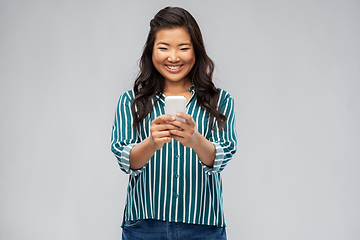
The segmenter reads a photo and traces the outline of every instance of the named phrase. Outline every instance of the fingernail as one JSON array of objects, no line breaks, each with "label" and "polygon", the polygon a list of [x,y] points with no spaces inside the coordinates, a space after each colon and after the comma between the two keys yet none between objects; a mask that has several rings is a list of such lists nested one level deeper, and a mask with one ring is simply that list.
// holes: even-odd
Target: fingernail
[{"label": "fingernail", "polygon": [[173,120],[177,119],[173,116],[170,118]]}]

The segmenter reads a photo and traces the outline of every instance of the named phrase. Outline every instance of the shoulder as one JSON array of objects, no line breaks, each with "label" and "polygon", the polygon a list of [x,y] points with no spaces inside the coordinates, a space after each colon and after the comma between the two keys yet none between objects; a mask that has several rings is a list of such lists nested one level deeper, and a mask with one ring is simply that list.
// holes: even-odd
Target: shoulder
[{"label": "shoulder", "polygon": [[223,89],[219,88],[217,89],[220,91],[219,96],[219,105],[221,105],[229,101],[229,100],[232,101],[233,101],[233,99],[230,94],[230,93]]},{"label": "shoulder", "polygon": [[129,102],[131,103],[134,98],[134,94],[133,90],[129,90],[120,95],[119,102],[120,104],[120,102],[123,103],[129,103]]},{"label": "shoulder", "polygon": [[218,102],[218,106],[220,111],[221,112],[227,116],[233,112],[235,107],[234,103],[234,99],[231,97],[230,93],[222,89],[219,89],[220,91]]}]

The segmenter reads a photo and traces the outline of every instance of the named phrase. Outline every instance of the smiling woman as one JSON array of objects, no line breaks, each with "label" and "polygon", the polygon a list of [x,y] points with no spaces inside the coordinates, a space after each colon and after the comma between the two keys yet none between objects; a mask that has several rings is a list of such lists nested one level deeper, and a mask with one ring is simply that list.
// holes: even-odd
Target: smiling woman
[{"label": "smiling woman", "polygon": [[[139,75],[135,81],[133,89],[135,96],[131,106],[132,112],[137,112],[134,116],[134,125],[138,130],[141,123],[152,110],[152,105],[151,101],[156,94],[164,93],[165,85],[164,76],[155,68],[155,64],[153,58],[154,47],[156,47],[155,40],[161,30],[183,29],[190,35],[190,41],[182,43],[190,43],[195,55],[195,62],[192,68],[186,77],[197,90],[197,102],[202,107],[212,116],[210,119],[210,127],[212,128],[215,119],[221,128],[225,126],[226,117],[218,109],[218,98],[220,94],[220,90],[216,88],[212,81],[212,77],[214,69],[213,61],[209,57],[206,52],[201,32],[199,27],[196,21],[191,14],[184,9],[175,7],[168,7],[159,11],[156,15],[150,22],[150,29],[139,64],[140,70]],[[163,45],[165,49],[169,45]]]},{"label": "smiling woman", "polygon": [[[140,73],[135,82],[133,90],[122,94],[119,100],[112,132],[112,150],[118,160],[121,170],[130,175],[123,225],[123,239],[226,239],[225,221],[223,208],[221,172],[236,152],[236,142],[234,101],[226,91],[215,87],[212,81],[213,63],[206,53],[200,30],[194,18],[184,8],[168,7],[158,12],[150,24],[150,30],[140,62]],[[165,96],[185,96],[187,100],[186,112],[177,113],[185,122],[179,121],[173,116],[165,114]]]}]

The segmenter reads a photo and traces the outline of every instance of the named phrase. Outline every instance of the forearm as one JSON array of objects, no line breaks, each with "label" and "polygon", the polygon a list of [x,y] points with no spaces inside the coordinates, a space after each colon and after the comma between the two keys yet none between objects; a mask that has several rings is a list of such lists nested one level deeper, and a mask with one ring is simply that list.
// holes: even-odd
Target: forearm
[{"label": "forearm", "polygon": [[141,142],[135,145],[130,152],[129,158],[130,164],[130,168],[134,170],[141,169],[149,160],[152,157],[156,150],[153,143],[150,138],[152,137],[149,137],[147,138]]},{"label": "forearm", "polygon": [[215,158],[216,156],[216,149],[213,143],[212,143],[199,133],[196,133],[196,143],[197,143],[193,148],[193,149],[198,156],[202,163],[211,168],[213,167]]}]

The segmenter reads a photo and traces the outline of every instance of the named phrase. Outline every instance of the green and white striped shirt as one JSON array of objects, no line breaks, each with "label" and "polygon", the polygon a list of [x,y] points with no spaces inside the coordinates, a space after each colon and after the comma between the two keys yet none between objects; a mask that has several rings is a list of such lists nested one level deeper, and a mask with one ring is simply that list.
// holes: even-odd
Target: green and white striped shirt
[{"label": "green and white striped shirt", "polygon": [[129,175],[126,203],[123,220],[152,219],[174,222],[180,222],[192,224],[212,225],[220,227],[225,226],[222,195],[222,182],[220,173],[235,153],[237,144],[234,105],[234,100],[226,91],[221,90],[218,103],[219,110],[227,117],[225,130],[219,130],[216,121],[212,131],[209,125],[210,123],[207,111],[197,104],[195,87],[191,87],[192,96],[186,105],[187,113],[191,115],[197,124],[198,131],[216,146],[216,157],[212,169],[202,163],[193,149],[185,147],[178,141],[173,140],[169,143],[165,143],[161,150],[157,150],[145,166],[138,170],[130,170],[129,154],[133,146],[150,136],[150,129],[151,121],[161,115],[165,114],[165,94],[159,94],[154,97],[152,112],[145,118],[140,127],[140,133],[133,126],[133,115],[131,109],[131,104],[134,97],[134,91],[128,91],[121,95],[117,107],[112,131],[111,148],[117,159],[121,170]]}]

